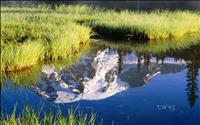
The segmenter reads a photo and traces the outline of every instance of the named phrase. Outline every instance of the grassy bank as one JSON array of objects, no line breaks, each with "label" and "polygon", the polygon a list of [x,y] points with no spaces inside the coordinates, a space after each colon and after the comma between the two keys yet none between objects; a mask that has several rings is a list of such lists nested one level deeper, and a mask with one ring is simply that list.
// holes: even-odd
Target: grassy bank
[{"label": "grassy bank", "polygon": [[73,17],[75,21],[82,23],[91,27],[96,33],[102,37],[115,38],[120,39],[118,38],[127,39],[146,40],[157,41],[165,39],[180,37],[186,36],[195,33],[200,34],[200,14],[198,11],[180,10],[175,11],[161,10],[156,10],[148,12],[146,11],[134,11],[124,10],[118,11],[100,8],[96,8],[84,6],[74,6],[75,9],[72,10],[73,6],[61,6],[62,9],[55,9],[59,12],[68,13],[68,14],[73,13],[77,15]]},{"label": "grassy bank", "polygon": [[20,70],[31,66],[43,60],[55,60],[71,56],[78,53],[82,45],[87,44],[92,30],[88,27],[77,24],[68,20],[63,19],[61,20],[62,17],[57,19],[50,17],[47,15],[39,15],[35,16],[30,13],[28,14],[16,14],[14,17],[13,14],[6,14],[4,13],[0,16],[2,17],[1,22],[2,20],[1,31],[1,71],[7,71]]},{"label": "grassy bank", "polygon": [[1,22],[1,71],[10,72],[8,71],[21,70],[30,67],[43,60],[56,60],[71,56],[78,53],[81,47],[88,42],[91,35],[92,28],[97,37],[120,38],[125,38],[126,40],[135,39],[141,40],[160,41],[168,38],[181,37],[192,34],[198,34],[200,31],[200,12],[184,11],[177,11],[173,12],[169,11],[136,12],[130,11],[123,11],[117,12],[113,10],[108,10],[100,8],[96,8],[85,6],[70,6],[60,5],[56,6],[44,5],[38,5],[36,6],[18,8],[20,7],[1,7]]},{"label": "grassy bank", "polygon": [[200,14],[199,12],[183,10],[175,11],[161,10],[157,10],[148,12],[144,11],[130,11],[126,10],[118,11],[100,8],[81,5],[72,6],[72,5],[68,6],[62,5],[53,6],[47,5],[37,5],[39,6],[34,6],[27,8],[16,8],[18,7],[12,8],[2,8],[2,12],[7,13],[11,13],[15,12],[20,13],[33,13],[37,16],[38,13],[49,14],[49,12],[52,18],[53,19],[47,18],[51,20],[56,18],[61,17],[65,19],[83,23],[89,26],[94,29],[97,33],[103,37],[105,36],[112,37],[123,37],[131,39],[152,40],[157,40],[170,38],[177,37],[182,37],[182,36],[194,33],[200,33]]},{"label": "grassy bank", "polygon": [[18,87],[19,86],[23,84],[23,86],[30,87],[34,84],[36,84],[40,81],[42,73],[41,70],[44,65],[54,66],[52,67],[54,67],[56,71],[62,69],[66,68],[70,68],[77,64],[81,57],[86,54],[94,52],[93,51],[93,49],[92,49],[90,44],[85,44],[87,45],[82,46],[79,52],[76,54],[71,55],[70,58],[64,58],[56,60],[48,60],[37,63],[39,64],[34,65],[26,70],[22,70],[22,68],[20,71],[16,70],[8,73],[9,72],[2,72],[1,76],[0,74],[1,83],[1,87],[2,87],[7,84],[8,81],[12,82],[14,86]]},{"label": "grassy bank", "polygon": [[78,111],[74,111],[71,109],[68,110],[68,114],[67,115],[63,115],[60,110],[56,113],[44,113],[43,118],[40,116],[42,116],[41,111],[37,112],[35,110],[28,107],[25,107],[22,112],[21,115],[16,116],[15,109],[14,109],[12,114],[11,115],[1,116],[1,121],[2,125],[95,125],[96,118],[95,114],[84,114]]},{"label": "grassy bank", "polygon": [[171,38],[180,37],[191,34],[200,32],[200,15],[198,12],[182,11],[177,11],[173,12],[169,11],[164,11],[142,12],[138,12],[126,11],[118,12],[110,11],[112,12],[102,13],[98,13],[94,16],[98,17],[102,17],[99,19],[87,21],[82,21],[84,22],[88,25],[92,27],[102,36],[121,38],[133,39],[142,40],[147,40],[156,41]]}]

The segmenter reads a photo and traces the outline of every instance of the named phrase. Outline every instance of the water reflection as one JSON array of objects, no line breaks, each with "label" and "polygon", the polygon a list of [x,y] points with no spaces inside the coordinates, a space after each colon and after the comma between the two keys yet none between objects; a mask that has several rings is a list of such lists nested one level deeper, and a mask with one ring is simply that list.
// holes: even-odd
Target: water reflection
[{"label": "water reflection", "polygon": [[[198,48],[199,45],[196,45],[189,49],[183,49],[178,51],[168,51],[164,54],[158,54],[158,56],[155,54],[145,52],[130,50],[127,48],[125,52],[122,48],[113,48],[106,46],[100,46],[97,50],[90,54],[86,55],[80,60],[78,64],[70,68],[65,68],[60,70],[56,70],[53,66],[44,66],[42,70],[43,74],[43,79],[35,86],[33,86],[34,91],[46,99],[53,101],[56,103],[67,103],[82,100],[97,100],[104,99],[126,90],[130,88],[142,86],[148,83],[158,75],[160,74],[163,75],[180,72],[188,68],[187,78],[187,82],[188,82],[186,91],[187,93],[189,103],[191,107],[194,106],[198,96],[198,87],[197,89],[198,80],[197,80],[199,65],[199,53],[194,53],[198,50],[193,48]],[[187,57],[184,53],[189,51],[193,56],[188,55]]]},{"label": "water reflection", "polygon": [[186,91],[188,98],[188,100],[190,107],[194,107],[196,102],[197,102],[198,96],[198,82],[199,84],[198,77],[198,71],[200,67],[200,52],[199,54],[198,50],[200,47],[200,45],[196,45],[198,46],[193,46],[190,48],[185,49],[179,52],[179,54],[175,52],[172,52],[172,54],[176,59],[180,59],[181,58],[185,60],[186,61],[187,73],[186,72],[187,84]]},{"label": "water reflection", "polygon": [[108,49],[106,49],[102,51],[97,51],[97,53],[93,55],[93,53],[91,56],[87,56],[80,61],[77,65],[69,69],[63,69],[59,71],[55,71],[53,67],[47,66],[43,67],[43,71],[45,80],[41,81],[37,86],[33,86],[33,87],[38,94],[50,100],[52,100],[57,103],[64,103],[76,101],[83,99],[84,100],[97,100],[109,97],[128,88],[128,84],[124,82],[123,83],[117,75],[118,73],[117,69],[118,65],[118,56],[117,51],[112,50]]},{"label": "water reflection", "polygon": [[197,101],[198,95],[198,81],[197,76],[199,75],[198,72],[198,67],[193,66],[190,62],[187,66],[188,69],[186,77],[187,77],[187,86],[186,90],[188,98],[188,101],[191,107],[192,107],[194,106],[196,101]]},{"label": "water reflection", "polygon": [[[33,85],[30,81],[28,81],[31,74],[27,74],[27,77],[21,77],[26,79],[25,83],[30,83],[28,87],[30,91],[34,91],[38,95],[51,102],[58,103],[66,103],[78,101],[83,100],[99,100],[107,98],[113,96],[130,88],[141,87],[148,84],[154,79],[163,75],[171,74],[175,74],[184,70],[187,70],[187,74],[184,75],[187,77],[187,85],[185,90],[187,95],[188,101],[190,106],[194,107],[198,99],[198,73],[200,66],[200,55],[199,50],[200,46],[199,42],[194,42],[189,46],[187,40],[177,42],[176,40],[173,42],[167,41],[166,43],[162,41],[162,45],[159,43],[139,44],[129,45],[128,43],[125,45],[120,43],[120,44],[104,42],[93,42],[90,47],[90,51],[85,54],[81,54],[81,56],[76,59],[76,63],[69,67],[62,66],[57,68],[56,64],[51,64],[45,65],[34,73],[39,75],[39,78],[36,74],[38,80],[35,80]],[[20,79],[19,83],[23,83],[23,79]],[[6,79],[12,80],[11,77],[7,77]]]}]

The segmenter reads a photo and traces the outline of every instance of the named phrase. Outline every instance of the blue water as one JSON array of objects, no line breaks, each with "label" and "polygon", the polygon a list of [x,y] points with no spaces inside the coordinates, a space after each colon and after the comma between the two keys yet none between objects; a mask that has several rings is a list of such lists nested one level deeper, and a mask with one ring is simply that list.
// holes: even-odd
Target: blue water
[{"label": "blue water", "polygon": [[[200,123],[200,93],[198,89],[200,86],[200,70],[193,65],[185,66],[182,70],[175,72],[161,73],[157,75],[146,84],[142,84],[141,86],[133,87],[128,88],[128,89],[113,95],[104,99],[96,100],[82,100],[74,102],[66,103],[62,103],[58,104],[47,100],[33,91],[31,87],[27,87],[22,84],[16,86],[12,80],[5,80],[3,85],[1,89],[1,107],[3,113],[11,113],[15,105],[17,105],[16,114],[20,113],[25,106],[29,106],[37,110],[39,110],[43,104],[43,110],[47,112],[52,111],[56,111],[59,107],[63,113],[67,113],[67,108],[74,107],[74,108],[79,107],[80,111],[84,113],[89,113],[94,112],[97,116],[97,122],[100,122],[103,118],[103,123],[106,125],[110,125],[113,123],[116,125],[179,125],[177,124],[186,125],[196,125]],[[132,72],[130,70],[129,74],[130,76]],[[172,60],[172,57],[168,58]]]}]

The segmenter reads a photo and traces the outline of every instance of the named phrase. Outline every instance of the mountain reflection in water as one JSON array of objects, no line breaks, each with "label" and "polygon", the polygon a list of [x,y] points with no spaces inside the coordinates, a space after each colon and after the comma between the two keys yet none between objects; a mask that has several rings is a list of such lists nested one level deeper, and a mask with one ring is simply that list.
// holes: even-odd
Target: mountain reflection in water
[{"label": "mountain reflection in water", "polygon": [[[71,68],[56,70],[53,66],[49,65],[43,66],[42,70],[43,74],[43,78],[38,84],[33,86],[34,91],[46,99],[53,101],[56,103],[67,103],[82,100],[95,100],[104,99],[126,90],[130,88],[142,86],[146,84],[155,77],[159,74],[163,74],[176,73],[188,68],[188,75],[187,73],[188,81],[188,88],[186,89],[191,106],[194,105],[195,101],[197,98],[197,82],[198,68],[194,69],[195,67],[190,68],[191,60],[174,58],[170,57],[170,56],[159,58],[150,54],[139,54],[133,51],[125,53],[121,53],[120,49],[116,49],[104,48],[106,49],[99,50],[93,54],[87,55],[82,58],[79,63]],[[186,56],[183,57],[187,58]]]}]

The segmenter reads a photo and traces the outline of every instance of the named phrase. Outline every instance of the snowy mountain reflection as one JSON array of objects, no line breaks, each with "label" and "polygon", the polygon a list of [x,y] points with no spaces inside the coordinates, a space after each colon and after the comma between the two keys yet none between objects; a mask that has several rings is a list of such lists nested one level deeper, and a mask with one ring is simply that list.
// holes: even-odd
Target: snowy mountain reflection
[{"label": "snowy mountain reflection", "polygon": [[115,94],[126,90],[129,88],[138,87],[147,84],[155,77],[159,74],[163,74],[176,73],[186,69],[186,62],[182,60],[175,60],[172,58],[165,58],[164,60],[160,60],[157,58],[150,55],[146,56],[138,56],[134,51],[122,54],[119,50],[111,49],[107,48],[103,50],[98,50],[96,53],[85,56],[79,61],[79,63],[71,68],[65,69],[57,70],[52,66],[47,65],[42,67],[43,78],[39,84],[33,86],[34,91],[40,95],[44,98],[48,100],[54,101],[56,103],[67,103],[76,101],[81,100],[97,100],[104,99],[111,96],[115,95]]}]

